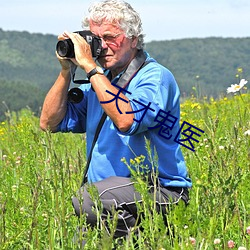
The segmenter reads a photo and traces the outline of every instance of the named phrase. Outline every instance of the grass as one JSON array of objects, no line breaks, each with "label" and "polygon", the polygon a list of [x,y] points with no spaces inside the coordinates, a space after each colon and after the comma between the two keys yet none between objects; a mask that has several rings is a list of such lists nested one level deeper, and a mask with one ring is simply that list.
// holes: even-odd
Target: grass
[{"label": "grass", "polygon": [[[190,192],[191,201],[187,207],[180,205],[172,208],[167,216],[170,225],[164,226],[163,217],[155,212],[154,204],[147,195],[147,187],[142,183],[138,188],[143,195],[145,201],[138,207],[144,214],[141,224],[143,231],[136,228],[127,239],[116,245],[117,249],[143,249],[228,249],[228,241],[232,240],[237,250],[240,246],[250,249],[250,235],[245,231],[250,224],[250,136],[245,132],[250,130],[250,94],[243,94],[217,100],[209,99],[198,100],[194,98],[187,99],[181,106],[181,122],[186,121],[205,131],[198,139],[200,143],[195,143],[195,153],[182,147],[192,181],[193,187]],[[0,123],[0,249],[81,249],[74,239],[77,226],[85,225],[84,216],[79,222],[74,215],[71,198],[79,188],[85,163],[85,141],[82,134],[53,134],[41,132],[38,125],[38,118],[34,116],[30,110],[26,109],[18,113],[6,113],[6,121]],[[87,237],[86,249],[111,249],[118,243],[102,228],[102,222],[100,222],[100,230],[91,229],[86,233]],[[131,166],[138,166],[143,165],[143,157],[138,157],[127,164]],[[116,221],[108,221],[109,227],[114,230]],[[99,204],[97,199],[97,208],[101,209]],[[140,178],[135,172],[135,178]]]}]

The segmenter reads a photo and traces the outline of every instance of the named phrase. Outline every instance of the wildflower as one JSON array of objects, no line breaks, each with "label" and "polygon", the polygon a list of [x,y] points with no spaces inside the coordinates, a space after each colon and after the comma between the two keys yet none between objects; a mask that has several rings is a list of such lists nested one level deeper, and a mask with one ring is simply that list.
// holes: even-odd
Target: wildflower
[{"label": "wildflower", "polygon": [[250,234],[250,227],[249,225],[246,229],[246,232],[249,236]]},{"label": "wildflower", "polygon": [[233,93],[237,92],[243,88],[248,81],[244,80],[246,79],[241,79],[240,83],[238,84],[231,84],[231,87],[227,88],[227,93]]},{"label": "wildflower", "polygon": [[228,248],[234,248],[235,244],[233,240],[229,240],[228,243]]},{"label": "wildflower", "polygon": [[24,207],[21,207],[20,209],[20,213],[23,214],[25,211]]},{"label": "wildflower", "polygon": [[246,247],[241,246],[237,249],[240,250],[247,250]]},{"label": "wildflower", "polygon": [[214,244],[220,244],[221,242],[222,241],[218,238],[217,238],[215,239],[214,240]]},{"label": "wildflower", "polygon": [[201,185],[202,184],[201,180],[197,180],[196,183],[197,185]]},{"label": "wildflower", "polygon": [[132,159],[130,159],[130,163],[131,165],[135,165],[135,161]]},{"label": "wildflower", "polygon": [[240,67],[237,69],[238,73],[243,73],[243,69],[244,68]]},{"label": "wildflower", "polygon": [[198,108],[196,109],[201,109],[201,105],[200,107],[199,103],[192,103],[191,106],[192,109]]},{"label": "wildflower", "polygon": [[224,148],[224,146],[220,145],[219,148],[219,150],[223,150]]},{"label": "wildflower", "polygon": [[192,245],[195,245],[196,243],[196,239],[192,237],[189,238],[189,239]]},{"label": "wildflower", "polygon": [[48,220],[48,214],[47,213],[43,213],[42,216],[45,222],[46,221]]},{"label": "wildflower", "polygon": [[248,130],[244,132],[245,137],[246,136],[250,136],[250,130]]}]

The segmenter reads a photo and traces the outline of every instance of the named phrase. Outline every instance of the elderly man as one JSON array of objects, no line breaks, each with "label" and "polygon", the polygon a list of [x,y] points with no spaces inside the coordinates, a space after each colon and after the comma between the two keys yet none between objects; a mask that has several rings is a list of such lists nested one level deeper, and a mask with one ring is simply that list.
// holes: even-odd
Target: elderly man
[{"label": "elderly man", "polygon": [[[148,168],[141,169],[145,176],[150,176],[150,172],[157,172],[157,191],[156,201],[158,210],[166,213],[166,206],[171,203],[176,203],[182,200],[188,204],[188,190],[191,186],[191,181],[188,177],[185,163],[179,144],[174,141],[174,136],[179,130],[180,107],[179,102],[179,90],[176,82],[170,71],[158,63],[144,51],[144,46],[141,20],[137,12],[126,2],[115,0],[107,0],[93,4],[89,9],[89,14],[83,21],[84,29],[89,29],[101,42],[101,53],[95,62],[89,43],[78,33],[66,32],[60,36],[58,40],[70,39],[74,45],[75,58],[68,58],[57,56],[61,66],[61,70],[57,79],[45,98],[40,121],[40,125],[43,130],[49,129],[53,132],[64,132],[87,133],[87,155],[89,159],[86,180],[97,188],[103,207],[101,219],[105,220],[109,214],[111,220],[113,211],[119,211],[117,227],[114,237],[119,237],[128,234],[130,229],[135,226],[137,219],[137,212],[136,203],[141,201],[141,196],[135,189],[130,170],[120,159],[125,159],[128,163],[137,156],[144,155],[145,159],[143,163]],[[82,197],[83,203],[77,198],[73,198],[73,205],[78,216],[85,214],[89,225],[95,226],[97,221],[96,215],[93,210],[94,203],[91,199],[84,181],[79,193]],[[87,73],[89,83],[79,86],[83,93],[83,99],[77,103],[68,100],[68,92],[72,76],[72,71],[75,66]],[[150,142],[151,152],[157,152],[157,161],[153,167],[146,148],[146,140]],[[153,200],[154,187],[148,189],[152,194]],[[149,177],[148,182],[149,187],[153,184]],[[98,127],[99,136],[95,136]],[[103,125],[99,124],[101,117]]]}]

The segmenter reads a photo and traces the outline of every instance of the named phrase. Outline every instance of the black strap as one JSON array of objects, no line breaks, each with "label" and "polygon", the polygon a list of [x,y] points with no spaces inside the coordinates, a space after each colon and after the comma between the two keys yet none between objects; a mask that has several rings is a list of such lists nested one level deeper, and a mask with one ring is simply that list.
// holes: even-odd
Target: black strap
[{"label": "black strap", "polygon": [[92,157],[92,152],[93,150],[98,137],[104,122],[107,116],[108,115],[104,112],[98,124],[92,144],[88,158],[85,168],[82,182],[81,186],[83,186],[87,181],[87,174],[89,167],[90,162]]},{"label": "black strap", "polygon": [[120,87],[125,88],[129,83],[138,71],[148,63],[146,60],[146,56],[143,50],[139,50],[136,56],[131,62],[125,71],[121,76],[116,84],[117,85]]},{"label": "black strap", "polygon": [[[116,84],[120,87],[125,88],[129,83],[137,72],[143,67],[150,63],[146,61],[146,57],[143,51],[144,50],[139,50],[136,57],[132,60],[130,64],[124,73],[120,78]],[[104,112],[98,124],[95,134],[92,144],[90,152],[88,158],[85,168],[82,182],[81,186],[83,186],[87,181],[87,174],[92,156],[92,152],[94,148],[95,144],[97,140],[102,127],[107,116],[105,112]]]}]

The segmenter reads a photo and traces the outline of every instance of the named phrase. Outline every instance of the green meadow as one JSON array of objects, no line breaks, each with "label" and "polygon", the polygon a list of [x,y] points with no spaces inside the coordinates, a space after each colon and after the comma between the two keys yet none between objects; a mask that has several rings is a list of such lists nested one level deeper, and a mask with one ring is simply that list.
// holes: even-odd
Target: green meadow
[{"label": "green meadow", "polygon": [[[200,142],[193,142],[195,152],[181,146],[187,163],[189,174],[194,184],[190,192],[190,203],[186,208],[182,204],[170,208],[167,217],[168,225],[163,224],[163,216],[156,213],[153,201],[148,197],[146,185],[135,170],[132,175],[141,183],[137,187],[142,194],[144,201],[138,208],[142,215],[140,227],[134,229],[126,239],[113,240],[112,235],[114,231],[116,220],[107,222],[110,228],[110,235],[106,231],[99,220],[99,229],[89,228],[84,236],[87,241],[85,249],[151,249],[155,250],[184,249],[250,249],[250,104],[250,93],[230,93],[218,99],[197,96],[184,100],[181,105],[181,122],[186,121],[204,131],[200,136],[195,138]],[[85,152],[85,139],[83,134],[53,134],[40,131],[39,126],[39,119],[28,108],[17,113],[6,111],[6,119],[0,125],[0,249],[12,250],[29,249],[81,249],[79,242],[83,236],[76,231],[77,227],[86,226],[84,214],[80,220],[75,217],[70,198],[75,195],[80,186],[86,161]],[[143,166],[143,158],[148,156],[138,156],[127,164],[136,168]],[[100,213],[101,207],[93,189],[93,196],[96,201],[96,213]]]}]

